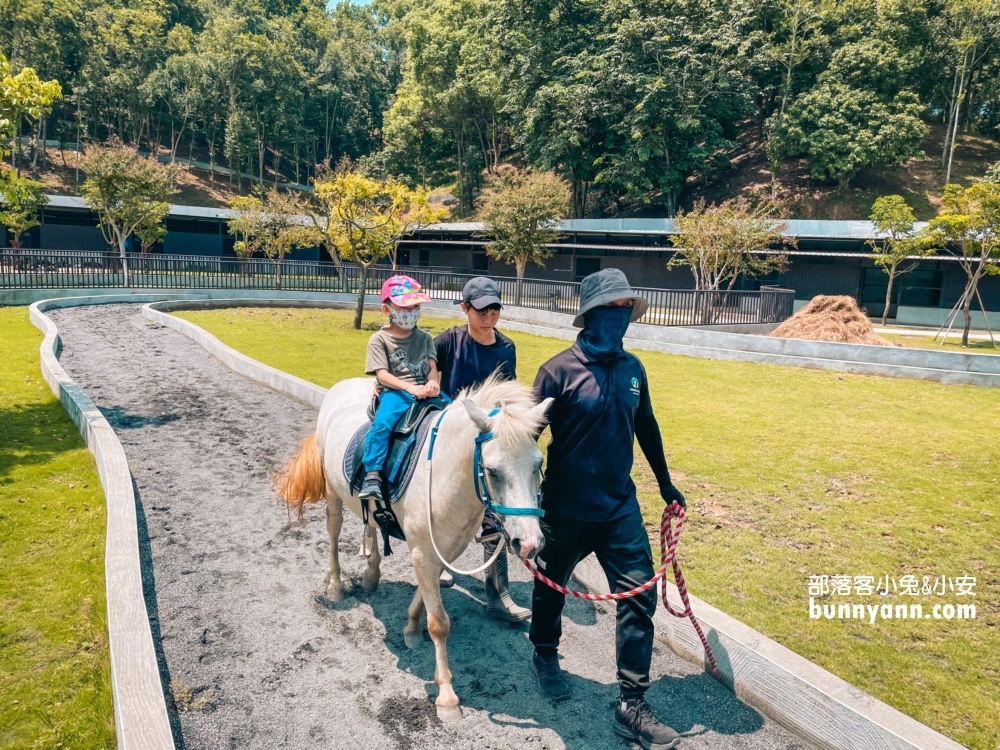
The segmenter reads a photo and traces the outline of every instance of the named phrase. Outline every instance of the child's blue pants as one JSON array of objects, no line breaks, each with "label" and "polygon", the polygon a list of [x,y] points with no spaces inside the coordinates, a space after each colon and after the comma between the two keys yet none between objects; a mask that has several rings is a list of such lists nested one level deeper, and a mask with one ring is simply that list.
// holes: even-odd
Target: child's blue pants
[{"label": "child's blue pants", "polygon": [[414,401],[415,397],[403,391],[385,388],[381,395],[379,405],[374,418],[373,424],[366,437],[365,451],[363,457],[363,464],[366,472],[382,470],[386,460],[390,435],[396,423]]}]

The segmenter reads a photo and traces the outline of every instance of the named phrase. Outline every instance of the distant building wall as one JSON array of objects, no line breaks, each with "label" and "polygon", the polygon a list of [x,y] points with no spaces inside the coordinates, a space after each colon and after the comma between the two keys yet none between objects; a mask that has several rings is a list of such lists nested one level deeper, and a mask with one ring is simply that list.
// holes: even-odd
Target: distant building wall
[{"label": "distant building wall", "polygon": [[163,242],[163,253],[171,255],[189,255],[222,256],[222,238],[219,234],[212,235],[208,234],[168,231]]},{"label": "distant building wall", "polygon": [[63,224],[53,224],[43,223],[40,228],[40,235],[41,247],[46,249],[103,251],[108,249],[108,243],[105,239],[100,228],[96,226],[87,226]]}]

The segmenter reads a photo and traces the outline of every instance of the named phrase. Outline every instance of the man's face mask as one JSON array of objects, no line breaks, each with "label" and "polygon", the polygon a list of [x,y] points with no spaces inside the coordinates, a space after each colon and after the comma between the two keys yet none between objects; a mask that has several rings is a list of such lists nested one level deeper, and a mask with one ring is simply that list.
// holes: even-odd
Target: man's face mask
[{"label": "man's face mask", "polygon": [[411,330],[415,327],[420,316],[420,312],[419,308],[413,309],[407,309],[399,310],[390,308],[390,318],[393,323],[405,330]]}]

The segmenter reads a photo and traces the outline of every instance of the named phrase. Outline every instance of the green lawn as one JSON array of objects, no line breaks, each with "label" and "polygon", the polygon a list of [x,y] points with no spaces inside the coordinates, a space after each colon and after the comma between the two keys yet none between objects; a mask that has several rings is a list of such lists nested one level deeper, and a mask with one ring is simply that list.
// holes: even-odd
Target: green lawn
[{"label": "green lawn", "polygon": [[38,352],[42,336],[28,321],[27,307],[0,309],[0,562],[0,748],[115,748],[104,589],[104,498],[92,457],[68,416],[41,378]]},{"label": "green lawn", "polygon": [[932,336],[922,336],[891,334],[879,334],[884,338],[903,347],[926,349],[937,351],[972,353],[977,354],[1000,354],[1000,333],[995,334],[997,341],[996,346],[988,340],[970,339],[968,348],[962,348],[961,343],[961,332],[957,336],[953,332],[942,346],[939,338],[936,342]]},{"label": "green lawn", "polygon": [[[681,544],[681,555],[691,592],[889,704],[976,750],[1000,749],[1000,555],[998,509],[1000,461],[1000,392],[989,389],[637,352],[647,368],[672,471],[692,510]],[[363,372],[364,348],[371,331],[350,330],[350,313],[326,310],[231,309],[180,314],[248,355],[324,386]],[[808,576],[822,574],[860,576],[977,576],[977,620],[812,621],[808,619]],[[530,382],[540,364],[567,343],[514,332],[521,379]],[[635,473],[649,522],[657,523],[661,505],[650,473],[643,463]],[[825,603],[910,602],[911,597],[851,597],[824,599]],[[912,599],[926,606],[967,601],[950,594]],[[434,334],[455,322],[423,318],[421,325]]]}]

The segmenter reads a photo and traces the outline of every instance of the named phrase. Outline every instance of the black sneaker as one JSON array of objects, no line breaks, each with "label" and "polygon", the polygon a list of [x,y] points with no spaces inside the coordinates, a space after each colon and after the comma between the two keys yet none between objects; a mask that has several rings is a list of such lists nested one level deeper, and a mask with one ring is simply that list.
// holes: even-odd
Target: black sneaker
[{"label": "black sneaker", "polygon": [[359,493],[359,498],[363,500],[374,499],[378,501],[382,501],[381,480],[379,472],[368,472],[365,477],[362,487]]},{"label": "black sneaker", "polygon": [[542,657],[535,653],[532,660],[534,670],[539,688],[547,697],[554,701],[561,701],[570,698],[570,687],[567,679],[558,662],[558,656]]},{"label": "black sneaker", "polygon": [[616,733],[639,743],[644,750],[667,750],[677,747],[680,742],[680,737],[676,731],[659,721],[643,698],[634,698],[626,699],[619,696],[613,728]]}]

